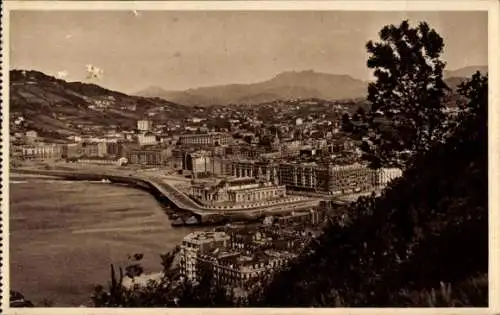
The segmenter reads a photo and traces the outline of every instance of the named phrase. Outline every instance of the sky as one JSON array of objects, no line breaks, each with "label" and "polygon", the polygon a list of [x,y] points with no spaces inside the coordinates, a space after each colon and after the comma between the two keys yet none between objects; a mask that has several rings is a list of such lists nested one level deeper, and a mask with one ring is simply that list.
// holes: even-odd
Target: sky
[{"label": "sky", "polygon": [[[11,69],[24,69],[37,70],[52,75],[60,74],[68,81],[92,81],[108,88],[132,94],[149,86],[158,86],[168,90],[180,90],[205,86],[235,83],[252,83],[267,80],[284,71],[313,70],[319,72],[338,74],[348,74],[358,79],[367,80],[371,79],[371,72],[366,66],[367,55],[365,45],[368,40],[377,40],[379,29],[388,24],[398,24],[404,19],[409,19],[411,26],[424,20],[444,38],[445,48],[442,57],[447,63],[447,70],[455,70],[466,66],[487,65],[488,31],[487,12],[426,12],[296,11],[292,12],[250,11],[66,11],[11,11],[10,16],[10,57]],[[87,64],[103,70],[92,72],[101,74],[87,78]]]}]

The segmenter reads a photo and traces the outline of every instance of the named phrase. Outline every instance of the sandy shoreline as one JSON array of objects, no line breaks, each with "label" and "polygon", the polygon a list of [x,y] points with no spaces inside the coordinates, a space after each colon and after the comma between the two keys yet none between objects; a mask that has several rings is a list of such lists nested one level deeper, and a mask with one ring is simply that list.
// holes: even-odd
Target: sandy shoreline
[{"label": "sandy shoreline", "polygon": [[55,176],[44,175],[30,174],[25,174],[13,172],[12,171],[9,175],[10,178],[42,178],[53,179],[58,178]]}]

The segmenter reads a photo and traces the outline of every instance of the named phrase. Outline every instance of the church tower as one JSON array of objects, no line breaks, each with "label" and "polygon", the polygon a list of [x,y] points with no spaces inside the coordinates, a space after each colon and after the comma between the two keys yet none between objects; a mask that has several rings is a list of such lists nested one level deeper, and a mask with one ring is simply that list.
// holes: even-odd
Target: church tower
[{"label": "church tower", "polygon": [[275,135],[271,144],[272,149],[275,150],[279,150],[280,144],[279,135],[278,137],[278,133],[276,130]]}]

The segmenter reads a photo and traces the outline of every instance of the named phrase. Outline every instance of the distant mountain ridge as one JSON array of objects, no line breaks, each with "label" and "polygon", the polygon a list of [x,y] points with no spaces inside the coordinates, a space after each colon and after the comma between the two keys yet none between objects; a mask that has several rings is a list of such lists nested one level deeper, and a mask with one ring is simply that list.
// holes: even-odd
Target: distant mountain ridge
[{"label": "distant mountain ridge", "polygon": [[481,65],[479,66],[470,66],[454,70],[446,70],[444,71],[444,75],[445,79],[447,79],[457,77],[465,78],[466,77],[470,77],[477,71],[479,71],[484,74],[488,73],[488,66]]},{"label": "distant mountain ridge", "polygon": [[156,87],[151,87],[137,93],[138,95],[152,97],[152,96],[159,97],[181,104],[190,106],[242,104],[256,104],[280,100],[287,100],[301,98],[340,99],[347,99],[356,98],[365,93],[367,86],[367,82],[359,80],[347,75],[339,75],[322,73],[310,70],[306,71],[292,71],[280,73],[273,78],[264,82],[249,84],[233,84],[199,88],[182,91],[169,91]]},{"label": "distant mountain ridge", "polygon": [[[332,74],[316,72],[311,70],[304,71],[292,71],[282,72],[269,80],[257,83],[247,84],[231,84],[197,88],[180,91],[169,91],[154,85],[135,94],[148,97],[159,97],[180,104],[191,106],[225,105],[236,104],[256,104],[280,100],[284,101],[299,98],[303,99],[314,98],[329,100],[352,99],[365,97],[367,90],[368,82],[357,79],[347,75]],[[487,66],[472,66],[450,71],[445,71],[443,75],[453,89],[466,77],[470,77],[475,71],[487,72]]]}]

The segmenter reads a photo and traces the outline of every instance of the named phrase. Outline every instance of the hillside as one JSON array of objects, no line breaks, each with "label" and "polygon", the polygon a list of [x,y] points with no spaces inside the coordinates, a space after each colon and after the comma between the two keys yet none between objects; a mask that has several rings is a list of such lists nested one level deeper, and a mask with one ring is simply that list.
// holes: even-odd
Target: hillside
[{"label": "hillside", "polygon": [[[327,100],[334,100],[364,98],[367,90],[367,83],[347,75],[341,75],[322,73],[312,71],[282,72],[270,80],[252,84],[234,84],[199,88],[182,91],[168,91],[158,86],[152,86],[141,91],[136,94],[148,97],[159,97],[180,104],[191,106],[223,105],[238,104],[257,104],[279,100],[285,101],[299,98],[304,99],[315,98]],[[444,72],[444,77],[451,88],[455,91],[458,84],[478,70],[487,74],[487,66],[471,66],[465,68]]]},{"label": "hillside", "polygon": [[151,117],[157,120],[174,119],[181,119],[189,115],[189,109],[183,106],[172,103],[162,99],[131,96],[103,88],[97,85],[78,82],[67,82],[37,71],[11,70],[10,75],[10,114],[12,118],[24,116],[28,128],[37,130],[40,134],[56,138],[78,133],[94,126],[109,126],[114,125],[118,128],[130,128],[135,126],[137,120],[152,112],[157,114]]},{"label": "hillside", "polygon": [[351,77],[347,75],[338,75],[314,72],[315,71],[301,71],[299,72],[284,72],[267,81],[253,84],[234,84],[200,88],[183,91],[167,91],[157,87],[148,88],[138,93],[138,95],[147,96],[157,96],[180,104],[189,105],[217,105],[242,104],[256,104],[278,100],[283,100],[315,98],[330,100],[355,98],[364,95],[368,83]]}]

